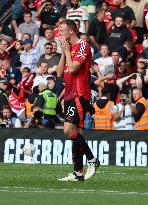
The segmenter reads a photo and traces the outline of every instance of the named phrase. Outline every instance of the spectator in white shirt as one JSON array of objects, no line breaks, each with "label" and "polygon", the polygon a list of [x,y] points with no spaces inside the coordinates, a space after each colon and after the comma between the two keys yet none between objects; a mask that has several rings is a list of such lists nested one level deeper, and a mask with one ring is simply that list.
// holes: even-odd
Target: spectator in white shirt
[{"label": "spectator in white shirt", "polygon": [[22,51],[20,57],[20,61],[22,64],[22,68],[26,67],[30,68],[31,72],[34,73],[36,72],[36,67],[38,66],[36,66],[39,59],[39,53],[35,50],[37,49],[32,48],[32,43],[33,43],[31,39],[26,39],[28,40],[22,41],[22,46],[23,44],[24,51]]},{"label": "spectator in white shirt", "polygon": [[100,71],[102,74],[103,75],[105,75],[110,71],[114,72],[114,67],[112,58],[108,55],[109,53],[108,45],[104,44],[101,46],[100,54],[102,54],[100,55],[102,56],[95,60],[95,63],[97,63]]},{"label": "spectator in white shirt", "polygon": [[38,69],[37,68],[36,77],[35,76],[33,84],[33,88],[36,86],[38,86],[40,82],[47,82],[47,77],[49,76],[48,72],[47,72],[49,67],[47,62],[42,62]]},{"label": "spectator in white shirt", "polygon": [[120,98],[121,100],[121,102],[116,105],[113,106],[113,111],[112,109],[114,121],[114,129],[117,130],[134,130],[134,118],[132,112],[132,111],[129,104],[128,103],[128,96],[125,94],[121,94]]},{"label": "spectator in white shirt", "polygon": [[89,16],[86,10],[85,10],[79,6],[79,4],[80,0],[71,0],[71,10],[70,8],[67,12],[66,19],[74,20],[77,19],[80,21],[80,27],[79,31],[83,33],[87,33],[88,32],[89,24]]}]

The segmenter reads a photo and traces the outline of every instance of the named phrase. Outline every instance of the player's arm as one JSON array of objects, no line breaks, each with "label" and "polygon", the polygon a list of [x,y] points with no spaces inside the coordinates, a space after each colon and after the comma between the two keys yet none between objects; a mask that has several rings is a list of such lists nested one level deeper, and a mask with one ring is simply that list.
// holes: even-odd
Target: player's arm
[{"label": "player's arm", "polygon": [[72,61],[71,55],[70,51],[66,51],[65,53],[66,59],[66,61],[68,68],[70,74],[74,74],[77,73],[77,72],[80,68],[81,67],[81,63],[77,61]]}]

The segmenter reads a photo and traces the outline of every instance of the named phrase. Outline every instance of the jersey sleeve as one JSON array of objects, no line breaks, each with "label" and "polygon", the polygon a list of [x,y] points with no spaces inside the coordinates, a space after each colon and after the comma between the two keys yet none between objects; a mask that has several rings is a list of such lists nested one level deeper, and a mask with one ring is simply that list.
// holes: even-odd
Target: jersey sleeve
[{"label": "jersey sleeve", "polygon": [[84,21],[89,20],[89,16],[86,10],[83,10],[82,17],[83,22]]},{"label": "jersey sleeve", "polygon": [[81,41],[78,47],[77,52],[74,58],[73,57],[73,61],[76,61],[81,63],[82,64],[83,64],[87,57],[91,52],[90,46],[86,42],[82,41],[82,43]]}]

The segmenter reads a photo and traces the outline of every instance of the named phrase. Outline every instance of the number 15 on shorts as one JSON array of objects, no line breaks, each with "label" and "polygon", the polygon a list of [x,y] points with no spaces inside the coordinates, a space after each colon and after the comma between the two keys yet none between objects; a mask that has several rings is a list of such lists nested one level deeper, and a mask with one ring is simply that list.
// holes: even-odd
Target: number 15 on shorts
[{"label": "number 15 on shorts", "polygon": [[66,116],[74,116],[75,114],[75,112],[76,108],[74,107],[69,106],[67,110]]}]

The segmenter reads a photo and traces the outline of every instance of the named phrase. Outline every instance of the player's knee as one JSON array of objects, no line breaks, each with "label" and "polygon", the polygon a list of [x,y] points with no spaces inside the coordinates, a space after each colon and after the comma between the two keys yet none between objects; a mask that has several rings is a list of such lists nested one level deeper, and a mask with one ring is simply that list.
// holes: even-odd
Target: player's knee
[{"label": "player's knee", "polygon": [[77,129],[75,127],[71,127],[67,126],[69,127],[64,127],[64,133],[72,140],[76,138],[78,130],[77,132]]},{"label": "player's knee", "polygon": [[72,130],[68,127],[64,127],[64,131],[65,135],[68,135],[66,136],[70,137],[72,133]]}]

